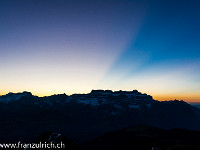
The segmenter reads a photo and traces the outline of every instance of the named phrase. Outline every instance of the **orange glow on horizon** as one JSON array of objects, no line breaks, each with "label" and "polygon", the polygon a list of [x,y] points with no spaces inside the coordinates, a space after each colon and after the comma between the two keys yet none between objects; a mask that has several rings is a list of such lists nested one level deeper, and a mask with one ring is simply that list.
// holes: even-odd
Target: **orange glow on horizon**
[{"label": "orange glow on horizon", "polygon": [[197,94],[191,95],[186,95],[182,94],[184,95],[155,95],[152,97],[156,100],[162,101],[175,100],[175,99],[178,100],[182,100],[188,102],[200,102],[200,96],[196,95]]},{"label": "orange glow on horizon", "polygon": [[[147,92],[147,94],[152,96],[154,100],[164,101],[175,100],[175,99],[178,100],[182,100],[186,102],[200,102],[200,96],[196,94],[191,95],[187,94],[189,95],[184,94],[182,95],[177,95],[173,94],[171,95],[167,94],[169,95],[161,94],[151,94]],[[41,97],[49,96],[58,94],[62,94],[66,93],[64,94],[71,96],[69,95],[76,94],[86,94],[91,92],[91,90],[89,91],[82,91],[72,92],[74,91],[68,92],[61,92],[55,91],[55,92],[54,94],[51,90],[51,92],[31,92],[32,94],[36,96]],[[8,94],[10,92],[3,91],[5,92],[0,92],[0,96]],[[14,93],[20,93],[24,91],[19,91],[15,90],[17,91],[11,91]],[[146,92],[140,91],[138,91],[144,93]],[[114,89],[113,91],[115,91]]]}]

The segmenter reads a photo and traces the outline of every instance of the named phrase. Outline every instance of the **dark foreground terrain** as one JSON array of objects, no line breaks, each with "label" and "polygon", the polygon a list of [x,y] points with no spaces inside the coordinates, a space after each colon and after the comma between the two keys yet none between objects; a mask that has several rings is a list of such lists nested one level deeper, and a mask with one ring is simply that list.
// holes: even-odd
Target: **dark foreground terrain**
[{"label": "dark foreground terrain", "polygon": [[130,150],[200,150],[200,132],[198,131],[191,131],[183,129],[177,129],[165,130],[153,127],[143,125],[139,125],[137,126],[123,129],[113,132],[108,133],[103,136],[100,137],[83,145],[83,148],[89,150],[95,149],[96,150]]},{"label": "dark foreground terrain", "polygon": [[62,141],[65,145],[65,150],[200,150],[200,131],[193,131],[182,129],[176,129],[166,130],[149,126],[143,125],[139,125],[137,126],[131,127],[111,132],[108,133],[95,139],[85,143],[81,144],[76,144],[62,135],[58,137],[56,133],[46,133],[41,135],[35,142],[43,141],[47,141],[50,137],[55,137],[51,139],[54,143],[58,143]]}]

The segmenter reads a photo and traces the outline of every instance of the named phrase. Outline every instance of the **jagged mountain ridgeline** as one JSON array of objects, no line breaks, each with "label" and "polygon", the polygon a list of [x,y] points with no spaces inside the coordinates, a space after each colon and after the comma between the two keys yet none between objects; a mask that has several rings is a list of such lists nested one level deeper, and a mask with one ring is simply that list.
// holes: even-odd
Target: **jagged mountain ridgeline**
[{"label": "jagged mountain ridgeline", "polygon": [[14,142],[20,141],[29,142],[34,141],[38,137],[45,132],[61,133],[76,143],[82,143],[93,139],[106,133],[140,124],[145,124],[164,129],[181,128],[193,130],[200,130],[200,109],[196,108],[185,102],[176,100],[172,101],[160,101],[154,100],[152,96],[138,92],[138,90],[128,91],[95,90],[93,90],[87,94],[74,94],[70,96],[64,94],[48,96],[49,97],[40,97],[32,95],[30,92],[16,93],[9,93],[6,95],[0,96],[0,113],[1,117],[0,132],[0,142]]}]

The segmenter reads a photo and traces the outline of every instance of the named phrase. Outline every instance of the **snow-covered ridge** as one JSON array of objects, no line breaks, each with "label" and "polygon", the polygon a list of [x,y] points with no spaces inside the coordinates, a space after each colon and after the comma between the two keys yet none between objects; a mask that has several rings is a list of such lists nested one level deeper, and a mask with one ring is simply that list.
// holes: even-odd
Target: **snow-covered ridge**
[{"label": "snow-covered ridge", "polygon": [[87,94],[74,94],[69,97],[66,101],[67,103],[71,102],[84,104],[87,105],[91,105],[95,107],[105,104],[109,104],[119,109],[126,105],[127,106],[131,109],[141,109],[139,108],[144,107],[148,108],[151,107],[151,103],[154,101],[152,97],[152,96],[138,92],[137,90],[129,91],[114,91],[114,92],[110,90],[92,90],[91,93]]},{"label": "snow-covered ridge", "polygon": [[[63,94],[48,96],[49,97],[35,98],[34,100],[34,104],[42,106],[47,106],[56,104],[62,104],[62,105],[70,103],[89,105],[93,107],[97,107],[103,105],[110,105],[117,109],[122,109],[126,107],[130,109],[134,109],[149,108],[151,107],[151,103],[154,101],[152,97],[152,96],[138,92],[137,90],[129,91],[124,91],[98,90],[92,90],[90,93],[86,94],[74,94],[70,96]],[[9,93],[3,96],[0,96],[0,101],[6,102],[7,103],[11,101],[15,101],[19,100],[24,97],[35,97],[29,92],[23,92],[21,93]]]},{"label": "snow-covered ridge", "polygon": [[13,93],[11,92],[5,95],[1,96],[0,97],[0,101],[6,102],[15,101],[19,100],[20,99],[25,96],[32,96],[32,93],[24,91],[25,92],[19,93]]}]

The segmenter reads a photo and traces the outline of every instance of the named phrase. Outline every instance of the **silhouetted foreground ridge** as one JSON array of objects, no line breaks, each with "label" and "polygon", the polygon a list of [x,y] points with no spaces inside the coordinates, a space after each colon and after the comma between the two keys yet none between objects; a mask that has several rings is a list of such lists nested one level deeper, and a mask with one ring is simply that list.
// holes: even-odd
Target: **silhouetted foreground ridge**
[{"label": "silhouetted foreground ridge", "polygon": [[111,132],[108,133],[95,139],[85,143],[81,144],[76,144],[61,134],[53,133],[45,133],[40,136],[35,142],[36,143],[43,142],[47,141],[48,143],[50,141],[56,144],[62,142],[65,146],[64,150],[198,150],[200,149],[200,145],[199,141],[200,137],[200,131],[193,131],[182,129],[176,129],[166,130],[149,126],[143,125],[137,125],[137,126],[126,128]]}]

